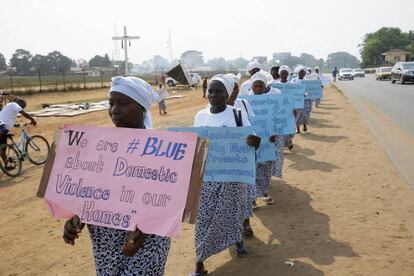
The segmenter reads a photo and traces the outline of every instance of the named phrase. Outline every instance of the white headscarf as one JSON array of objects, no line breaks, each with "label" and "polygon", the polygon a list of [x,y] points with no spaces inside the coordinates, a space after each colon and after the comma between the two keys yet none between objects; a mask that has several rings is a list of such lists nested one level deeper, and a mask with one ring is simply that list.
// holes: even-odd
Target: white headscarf
[{"label": "white headscarf", "polygon": [[230,95],[231,95],[235,86],[235,83],[231,77],[227,76],[224,74],[220,74],[213,76],[213,78],[209,81],[218,81],[222,83],[225,87],[226,91],[230,97]]},{"label": "white headscarf", "polygon": [[229,73],[224,75],[225,76],[232,79],[234,83],[238,83],[241,77],[240,73],[237,75],[236,75],[232,73]]},{"label": "white headscarf", "polygon": [[133,77],[127,77],[117,76],[112,79],[111,87],[108,93],[114,92],[118,92],[123,94],[129,97],[144,107],[146,111],[144,117],[144,124],[147,129],[152,129],[152,120],[150,111],[151,105],[159,99],[159,95],[154,92],[150,84],[143,80],[139,78]]},{"label": "white headscarf", "polygon": [[283,66],[280,66],[279,71],[278,70],[279,76],[282,71],[287,71],[290,75],[291,73],[291,68],[290,70],[289,66],[285,65],[281,65]]},{"label": "white headscarf", "polygon": [[265,86],[266,84],[267,86],[269,79],[268,75],[265,73],[266,72],[262,70],[253,75],[250,79],[252,84],[256,81],[260,81],[264,82]]},{"label": "white headscarf", "polygon": [[304,70],[306,74],[307,72],[307,71],[305,67],[301,65],[300,65],[296,67],[294,72],[297,73],[298,73],[303,70],[303,72]]},{"label": "white headscarf", "polygon": [[247,71],[250,71],[256,68],[258,69],[262,69],[260,68],[260,64],[261,63],[257,62],[257,60],[254,60],[250,62],[247,65]]}]

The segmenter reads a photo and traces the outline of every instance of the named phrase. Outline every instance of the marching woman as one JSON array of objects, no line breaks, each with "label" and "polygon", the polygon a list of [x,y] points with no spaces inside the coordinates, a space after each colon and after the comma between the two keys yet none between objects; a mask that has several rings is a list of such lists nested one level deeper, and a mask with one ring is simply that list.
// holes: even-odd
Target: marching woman
[{"label": "marching woman", "polygon": [[[305,95],[304,104],[304,108],[299,111],[298,115],[296,120],[297,132],[300,133],[300,125],[303,125],[303,131],[306,132],[307,130],[307,126],[312,108],[312,102],[310,99],[306,99],[306,93]],[[298,76],[292,79],[291,82],[294,83],[300,84],[305,78],[306,71],[303,67],[299,67],[294,71],[297,71],[298,75]]]},{"label": "marching woman", "polygon": [[[266,205],[270,205],[274,203],[273,199],[269,196],[268,192],[272,174],[274,170],[280,170],[283,165],[283,160],[284,156],[283,151],[283,138],[284,137],[280,136],[273,135],[269,138],[272,143],[275,143],[275,147],[276,159],[272,161],[260,162],[256,162],[256,189],[257,197],[261,197]],[[252,88],[251,95],[264,95],[281,94],[281,91],[279,89],[271,87],[267,85],[268,81],[268,76],[258,71],[251,79],[252,83]],[[255,207],[256,203],[254,200],[253,204]]]},{"label": "marching woman", "polygon": [[[283,147],[288,147],[291,151],[293,147],[293,143],[292,140],[294,135],[284,135],[283,138],[283,146],[279,145],[278,144],[278,143],[282,143],[280,138],[276,142],[276,148],[279,149],[281,148],[280,152],[276,151],[276,156],[282,156],[281,161],[281,165],[279,166],[273,166],[272,175],[276,177],[282,177],[282,172],[284,157]],[[279,74],[280,78],[279,79],[274,81],[276,83],[288,83],[289,81],[289,77],[291,73],[291,69],[286,65],[282,65],[279,69]]]},{"label": "marching woman", "polygon": [[234,108],[242,110],[247,114],[248,118],[255,116],[250,104],[247,100],[237,98],[239,95],[240,90],[238,85],[239,77],[231,73],[227,74],[224,75],[228,77],[233,80],[234,84],[234,88],[227,101],[227,105],[233,106]]},{"label": "marching woman", "polygon": [[[242,233],[247,194],[246,184],[237,182],[203,182],[200,198],[200,202],[195,229],[195,240],[196,260],[195,271],[191,275],[199,276],[208,274],[203,264],[207,258],[224,250],[236,244],[236,251],[238,256],[241,257],[247,253],[244,247]],[[246,113],[242,110],[239,112],[232,107],[226,104],[228,99],[234,88],[234,81],[226,75],[217,75],[211,79],[208,87],[207,94],[210,106],[198,112],[194,120],[194,127],[227,127],[250,126]],[[250,146],[258,148],[260,144],[260,138],[250,134],[247,138],[246,143]]]},{"label": "marching woman", "polygon": [[[312,79],[321,80],[322,78],[322,74],[320,73],[320,69],[319,67],[315,67],[314,69],[314,73],[312,75]],[[321,100],[322,99],[318,98],[316,99],[315,100],[315,107],[318,107],[321,101]],[[323,86],[322,87],[323,89]]]},{"label": "marching woman", "polygon": [[[260,65],[256,60],[252,60],[254,61],[249,62],[247,66],[247,70],[251,77],[253,77],[257,72],[261,71]],[[248,95],[251,90],[251,79],[249,79],[247,80],[241,84],[240,93],[241,96],[246,95]]]},{"label": "marching woman", "polygon": [[[159,276],[163,275],[166,261],[170,246],[170,238],[144,233],[137,229],[134,231],[127,231],[92,225],[87,225],[92,243],[96,271],[96,275],[154,275]],[[109,94],[109,116],[116,127],[120,127],[140,129],[151,128],[152,124],[149,110],[152,104],[158,99],[158,95],[156,94],[148,83],[141,79],[133,77],[115,77],[112,81],[112,85]],[[66,243],[74,245],[84,227],[78,216],[75,216],[65,222],[63,238]]]},{"label": "marching woman", "polygon": [[[235,75],[230,73],[225,75],[226,76],[233,80],[234,84],[234,88],[232,92],[227,101],[227,105],[232,106],[237,109],[243,110],[246,112],[249,119],[255,116],[250,104],[247,100],[237,98],[239,94],[239,84],[238,86],[239,77]],[[250,218],[253,217],[253,203],[255,203],[256,195],[256,185],[247,185],[247,192],[246,205],[244,215],[243,235],[246,237],[252,237],[254,233],[250,223]]]},{"label": "marching woman", "polygon": [[279,79],[273,81],[276,83],[288,83],[289,81],[289,77],[291,73],[291,69],[286,65],[281,65],[278,72],[279,78]]}]

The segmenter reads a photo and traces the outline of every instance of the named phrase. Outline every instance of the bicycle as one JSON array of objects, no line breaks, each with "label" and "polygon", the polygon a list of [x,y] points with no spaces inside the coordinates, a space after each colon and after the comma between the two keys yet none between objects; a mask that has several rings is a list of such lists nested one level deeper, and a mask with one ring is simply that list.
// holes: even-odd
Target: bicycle
[{"label": "bicycle", "polygon": [[8,162],[8,166],[6,167],[2,159],[0,157],[0,167],[3,172],[8,176],[15,177],[21,174],[22,170],[22,162],[27,158],[33,165],[41,165],[45,163],[49,154],[50,150],[50,146],[48,141],[44,137],[40,135],[35,135],[31,136],[27,133],[27,129],[28,123],[22,125],[16,124],[15,127],[22,127],[21,135],[17,144],[13,138],[14,134],[10,133],[7,134],[7,143],[2,146],[6,148],[6,154]]}]

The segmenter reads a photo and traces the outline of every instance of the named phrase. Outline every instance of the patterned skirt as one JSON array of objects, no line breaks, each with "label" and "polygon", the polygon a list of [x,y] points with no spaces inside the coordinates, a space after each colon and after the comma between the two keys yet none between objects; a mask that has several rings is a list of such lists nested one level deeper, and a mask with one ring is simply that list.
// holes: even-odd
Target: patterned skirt
[{"label": "patterned skirt", "polygon": [[170,246],[170,238],[153,235],[149,235],[145,240],[144,244],[133,257],[128,257],[123,255],[121,250],[127,236],[128,231],[121,230],[91,225],[87,225],[93,245],[93,252],[95,261],[96,273],[98,276],[117,275],[148,275],[161,276],[164,274],[164,270]]},{"label": "patterned skirt", "polygon": [[242,241],[243,224],[247,195],[247,189],[246,184],[235,182],[203,182],[197,219],[195,230],[195,245],[197,261],[204,261],[209,257],[222,251],[238,242]]},{"label": "patterned skirt", "polygon": [[312,111],[312,101],[308,99],[306,99],[304,103],[304,109],[302,109],[302,111],[297,121],[297,125],[308,124],[311,111]]},{"label": "patterned skirt", "polygon": [[256,185],[257,195],[258,197],[262,197],[267,196],[271,179],[272,174],[272,170],[274,162],[275,161],[267,161],[265,162],[260,162],[256,163]]},{"label": "patterned skirt", "polygon": [[275,144],[275,150],[276,158],[272,166],[272,176],[278,177],[281,178],[283,174],[284,155],[285,137],[286,136],[278,136],[278,137]]},{"label": "patterned skirt", "polygon": [[253,201],[256,199],[257,195],[256,189],[256,185],[246,185],[247,189],[246,208],[245,206],[244,218],[246,219],[252,217],[253,217]]}]

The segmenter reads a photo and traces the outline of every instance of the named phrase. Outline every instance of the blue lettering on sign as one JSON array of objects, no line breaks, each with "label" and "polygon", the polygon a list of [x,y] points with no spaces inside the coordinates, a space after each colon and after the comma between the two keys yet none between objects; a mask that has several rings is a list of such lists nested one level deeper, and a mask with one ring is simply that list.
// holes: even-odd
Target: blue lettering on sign
[{"label": "blue lettering on sign", "polygon": [[262,114],[266,114],[266,117],[270,119],[272,123],[273,127],[268,132],[279,135],[283,135],[294,134],[296,131],[296,126],[295,117],[293,111],[295,109],[293,97],[285,94],[279,94],[275,95],[252,95],[239,97],[246,100],[250,103],[255,114],[260,117]]},{"label": "blue lettering on sign", "polygon": [[320,80],[305,80],[301,83],[305,86],[305,91],[307,94],[307,98],[310,99],[318,99],[323,98],[322,85],[322,81]]},{"label": "blue lettering on sign", "polygon": [[294,102],[294,105],[295,109],[303,109],[304,107],[305,93],[305,87],[303,84],[283,83],[273,83],[269,86],[279,89],[282,93],[283,94],[288,96],[292,98]]},{"label": "blue lettering on sign", "polygon": [[240,182],[255,185],[255,150],[246,144],[246,137],[253,132],[251,127],[198,127],[196,128],[179,128],[167,129],[169,130],[181,132],[192,132],[197,134],[198,136],[209,139],[208,153],[204,176],[204,181]]},{"label": "blue lettering on sign", "polygon": [[141,156],[148,155],[152,155],[158,157],[172,158],[174,160],[180,160],[184,158],[185,152],[186,147],[187,149],[187,144],[174,142],[166,142],[165,144],[163,139],[159,139],[156,137],[148,137]]}]

